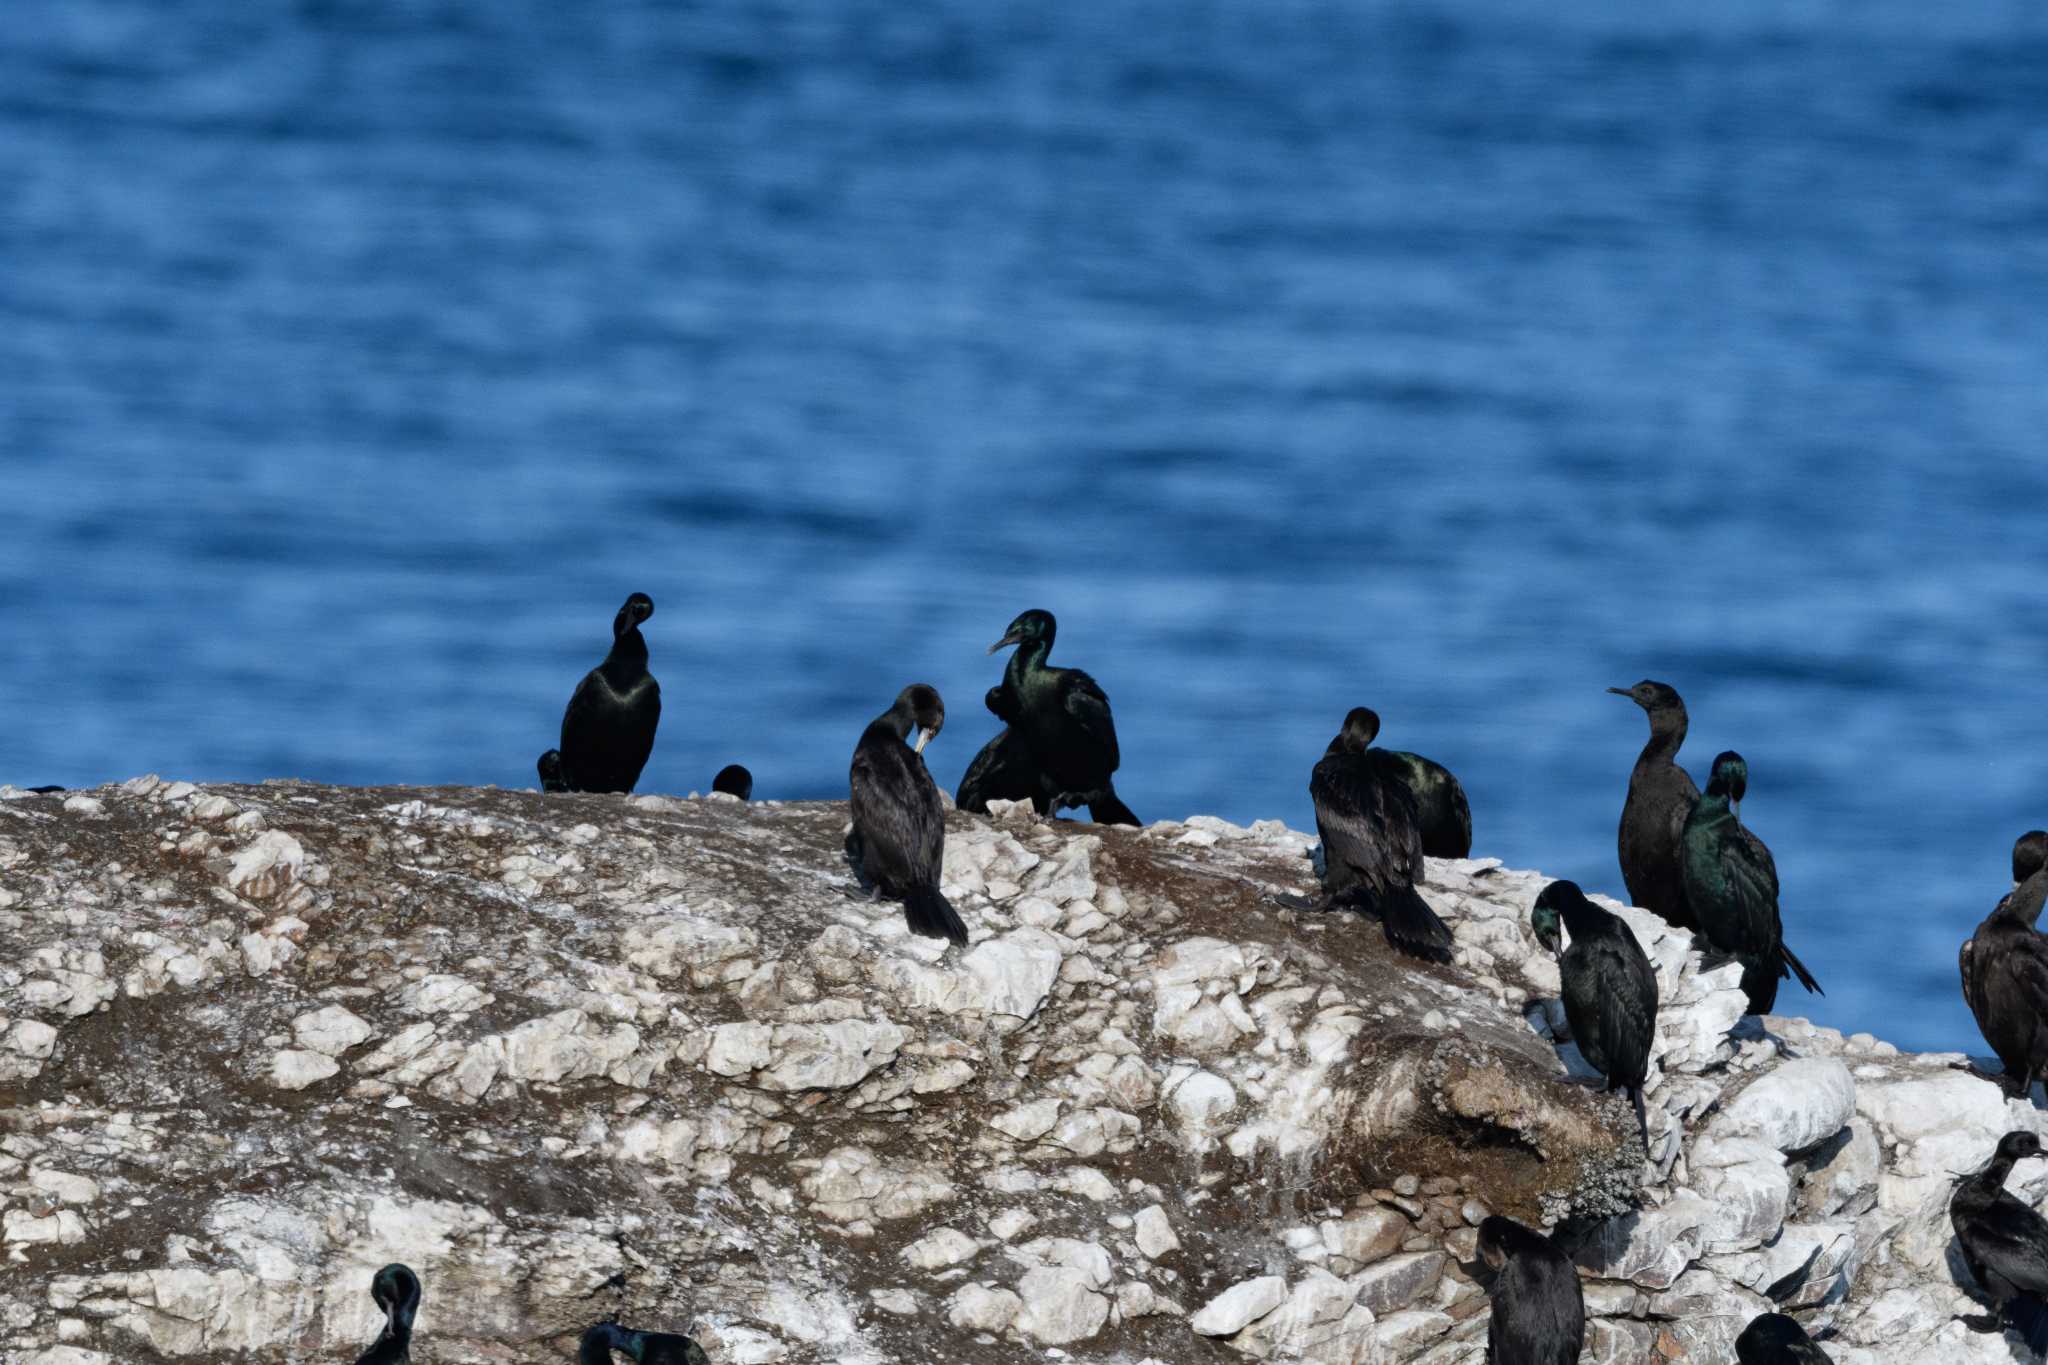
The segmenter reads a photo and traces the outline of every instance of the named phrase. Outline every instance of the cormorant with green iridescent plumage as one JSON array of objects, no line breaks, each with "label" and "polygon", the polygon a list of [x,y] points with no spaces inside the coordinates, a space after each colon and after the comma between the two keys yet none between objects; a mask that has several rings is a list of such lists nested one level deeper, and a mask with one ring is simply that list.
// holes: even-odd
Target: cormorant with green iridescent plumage
[{"label": "cormorant with green iridescent plumage", "polygon": [[1633,766],[1618,832],[1618,852],[1621,871],[1632,904],[1656,913],[1675,928],[1698,929],[1698,919],[1687,907],[1681,865],[1681,835],[1700,793],[1690,776],[1674,760],[1687,734],[1688,716],[1679,694],[1667,684],[1646,679],[1629,688],[1608,687],[1608,692],[1629,697],[1649,715],[1650,737]]},{"label": "cormorant with green iridescent plumage", "polygon": [[1739,1365],[1832,1365],[1832,1358],[1814,1342],[1796,1320],[1784,1314],[1772,1312],[1759,1315],[1748,1324],[1734,1343]]},{"label": "cormorant with green iridescent plumage", "polygon": [[[1627,1093],[1647,1142],[1647,1130],[1643,1094],[1659,1002],[1655,971],[1632,930],[1619,917],[1590,902],[1574,882],[1559,879],[1543,889],[1535,903],[1531,919],[1538,941],[1559,958],[1562,1001],[1573,1038],[1585,1060],[1606,1077],[1606,1088]],[[1559,917],[1571,940],[1560,952]]]},{"label": "cormorant with green iridescent plumage", "polygon": [[999,684],[985,693],[985,706],[1006,726],[975,755],[956,790],[956,805],[963,810],[986,815],[991,800],[1018,801],[1035,799],[1039,794],[1040,778],[1037,764],[1015,725],[1017,714],[1016,702],[1004,685]]},{"label": "cormorant with green iridescent plumage", "polygon": [[[1469,858],[1472,841],[1471,813],[1465,792],[1455,776],[1440,764],[1413,753],[1373,747],[1368,754],[1383,775],[1406,785],[1415,801],[1424,855],[1441,858]],[[1376,738],[1380,728],[1380,717],[1369,708],[1358,708],[1368,719],[1371,738]]]},{"label": "cormorant with green iridescent plumage", "polygon": [[1096,823],[1135,825],[1140,823],[1114,792],[1112,777],[1121,761],[1109,699],[1097,683],[1080,669],[1052,666],[1046,661],[1058,628],[1052,613],[1035,609],[1020,614],[988,652],[1018,646],[1007,665],[1002,686],[1014,703],[1016,713],[1010,728],[1021,736],[1038,773],[1034,804],[1042,815],[1085,805]]},{"label": "cormorant with green iridescent plumage", "polygon": [[661,708],[659,686],[648,669],[648,648],[639,628],[654,612],[654,605],[646,593],[631,593],[614,617],[614,642],[605,659],[581,680],[565,710],[561,726],[560,749],[562,774],[570,790],[585,792],[632,792],[654,743]]},{"label": "cormorant with green iridescent plumage", "polygon": [[1737,817],[1746,789],[1747,765],[1739,753],[1725,751],[1715,758],[1708,787],[1695,804],[1681,834],[1685,900],[1711,946],[1743,963],[1742,987],[1748,997],[1749,1013],[1766,1014],[1774,1006],[1779,980],[1793,974],[1808,991],[1824,994],[1810,973],[1785,944],[1778,901],[1779,881],[1771,851]]},{"label": "cormorant with green iridescent plumage", "polygon": [[1959,967],[1964,995],[1983,1036],[2002,1063],[2001,1086],[2009,1097],[2025,1096],[2035,1079],[2048,1079],[2048,940],[2036,928],[2048,888],[2048,832],[2035,830],[2021,836],[2013,848],[2012,869],[2015,885],[1959,950]]},{"label": "cormorant with green iridescent plumage", "polygon": [[2035,1133],[2018,1129],[2004,1134],[1984,1170],[1959,1182],[1949,1205],[1952,1226],[1971,1274],[1996,1306],[1998,1324],[2019,1326],[2037,1354],[2048,1350],[2048,1223],[2032,1207],[2004,1190],[2005,1180],[2016,1161],[2048,1155]]},{"label": "cormorant with green iridescent plumage", "polygon": [[[968,938],[966,927],[939,889],[944,843],[944,811],[937,788],[921,756],[923,748],[943,728],[945,712],[939,693],[927,684],[906,686],[890,709],[866,727],[856,747],[849,772],[853,837],[848,847],[858,847],[861,869],[877,892],[903,901],[909,930],[920,935],[947,938],[964,947]],[[914,749],[906,744],[913,730],[919,733]]]},{"label": "cormorant with green iridescent plumage", "polygon": [[536,761],[541,790],[545,793],[565,792],[570,790],[563,768],[562,755],[558,749],[548,749]]},{"label": "cormorant with green iridescent plumage", "polygon": [[709,1358],[702,1348],[686,1335],[636,1331],[606,1321],[586,1330],[579,1343],[578,1365],[614,1365],[613,1352],[624,1355],[641,1365],[709,1365]]},{"label": "cormorant with green iridescent plumage", "polygon": [[378,1337],[367,1350],[357,1358],[356,1365],[408,1365],[410,1340],[421,1297],[421,1285],[415,1273],[406,1265],[393,1263],[385,1266],[373,1276],[371,1291],[373,1301],[385,1312],[386,1322]]},{"label": "cormorant with green iridescent plumage", "polygon": [[1309,787],[1322,843],[1326,905],[1351,905],[1379,915],[1387,941],[1399,951],[1438,962],[1449,962],[1452,940],[1449,929],[1415,889],[1425,873],[1415,800],[1407,787],[1373,762],[1367,749],[1377,720],[1364,708],[1354,708],[1314,769]]},{"label": "cormorant with green iridescent plumage", "polygon": [[1479,1259],[1494,1273],[1486,1291],[1492,1305],[1488,1333],[1489,1365],[1574,1365],[1581,1357],[1585,1316],[1583,1292],[1573,1261],[1547,1237],[1511,1219],[1494,1214],[1480,1222],[1476,1249]]}]

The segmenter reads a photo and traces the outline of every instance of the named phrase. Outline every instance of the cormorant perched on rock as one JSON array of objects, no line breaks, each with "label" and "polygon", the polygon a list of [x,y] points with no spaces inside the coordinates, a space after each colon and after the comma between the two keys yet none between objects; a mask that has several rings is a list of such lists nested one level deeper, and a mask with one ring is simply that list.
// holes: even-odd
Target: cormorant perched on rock
[{"label": "cormorant perched on rock", "polygon": [[2029,1206],[2002,1188],[2015,1161],[2047,1155],[2035,1133],[2016,1129],[2003,1135],[1989,1164],[1980,1173],[1962,1179],[1950,1201],[1950,1219],[1970,1272],[1997,1306],[1999,1323],[2021,1326],[2037,1354],[2048,1345],[2048,1223]]},{"label": "cormorant perched on rock", "polygon": [[1509,1218],[1496,1215],[1485,1218],[1478,1229],[1477,1253],[1494,1274],[1487,1291],[1491,1304],[1488,1344],[1490,1365],[1571,1365],[1581,1359],[1585,1313],[1582,1289],[1572,1261],[1545,1236]]},{"label": "cormorant perched on rock", "polygon": [[[906,686],[890,709],[866,727],[855,749],[850,770],[851,812],[863,872],[879,892],[904,901],[907,925],[915,933],[967,944],[967,928],[939,890],[944,844],[943,810],[937,788],[927,770],[920,751],[944,726],[944,707],[938,691],[926,684]],[[913,728],[920,733],[914,749],[905,746]]]},{"label": "cormorant perched on rock", "polygon": [[1764,843],[1739,822],[1736,811],[1746,790],[1746,763],[1739,754],[1727,750],[1715,758],[1709,783],[1683,828],[1683,864],[1685,901],[1712,947],[1743,962],[1742,987],[1748,997],[1748,1013],[1768,1013],[1774,1005],[1779,980],[1794,973],[1807,991],[1825,993],[1784,942],[1778,902],[1779,882],[1773,857]]},{"label": "cormorant perched on rock", "polygon": [[421,1288],[417,1277],[409,1267],[395,1263],[384,1266],[373,1277],[371,1293],[373,1299],[386,1315],[385,1326],[370,1347],[357,1358],[356,1365],[408,1365],[410,1340],[421,1297]]},{"label": "cormorant perched on rock", "polygon": [[749,770],[742,765],[732,764],[721,769],[715,777],[712,786],[713,791],[732,795],[743,801],[750,800],[754,780]]},{"label": "cormorant perched on rock", "polygon": [[1832,1365],[1832,1358],[1811,1340],[1796,1320],[1784,1314],[1772,1312],[1759,1315],[1748,1324],[1735,1342],[1739,1365]]},{"label": "cormorant perched on rock", "polygon": [[561,752],[557,749],[548,749],[537,760],[537,769],[542,792],[549,793],[570,791],[564,772]]},{"label": "cormorant perched on rock", "polygon": [[646,594],[635,592],[628,597],[614,618],[614,642],[604,661],[580,681],[563,715],[560,745],[563,771],[570,790],[589,792],[631,792],[635,786],[653,745],[660,714],[659,685],[648,670],[648,650],[639,626],[653,614],[654,604]]},{"label": "cormorant perched on rock", "polygon": [[985,694],[985,706],[1006,725],[974,756],[956,791],[957,808],[986,815],[990,800],[1037,800],[1040,785],[1038,766],[1014,724],[1018,712],[1014,699],[1000,683]]},{"label": "cormorant perched on rock", "polygon": [[54,784],[33,786],[23,789],[30,793],[37,794],[53,794],[65,792],[67,788]]},{"label": "cormorant perched on rock", "polygon": [[2023,1097],[2037,1078],[2048,1079],[2048,940],[2035,929],[2048,883],[2041,870],[2048,864],[2048,832],[2030,831],[2016,842],[2013,852],[2014,887],[1960,948],[1959,967],[1965,998],[1985,1039],[2003,1065],[2000,1083],[2008,1097]]},{"label": "cormorant perched on rock", "polygon": [[[1405,784],[1415,801],[1424,855],[1442,858],[1469,858],[1472,840],[1470,807],[1461,785],[1449,770],[1431,760],[1409,752],[1372,747],[1368,755],[1384,775]],[[1358,708],[1369,720],[1370,737],[1377,737],[1381,718],[1369,708]]]},{"label": "cormorant perched on rock", "polygon": [[1401,952],[1441,962],[1449,961],[1453,939],[1448,928],[1415,890],[1425,871],[1414,798],[1407,787],[1372,761],[1367,750],[1377,721],[1366,708],[1354,708],[1314,769],[1309,786],[1324,854],[1324,885],[1330,904],[1351,903],[1380,914],[1387,941]]},{"label": "cormorant perched on rock", "polygon": [[1042,815],[1085,804],[1096,823],[1134,825],[1141,823],[1115,794],[1111,780],[1121,759],[1109,700],[1094,679],[1079,669],[1050,666],[1046,660],[1055,638],[1057,622],[1051,613],[1034,609],[1020,614],[988,652],[992,654],[1013,644],[1019,647],[1007,664],[1002,687],[1014,701],[1016,712],[1009,728],[1021,735],[1039,774],[1034,803]]},{"label": "cormorant perched on rock", "polygon": [[676,1334],[642,1332],[607,1322],[592,1326],[581,1337],[577,1365],[613,1365],[613,1351],[622,1354],[641,1365],[709,1365],[708,1355],[689,1337]]},{"label": "cormorant perched on rock", "polygon": [[1629,688],[1607,688],[1609,692],[1629,697],[1648,713],[1651,736],[1634,763],[1618,832],[1619,864],[1632,904],[1652,911],[1676,928],[1698,929],[1698,918],[1687,906],[1680,867],[1682,831],[1700,794],[1692,779],[1674,759],[1687,734],[1688,716],[1679,694],[1667,684],[1646,679]]},{"label": "cormorant perched on rock", "polygon": [[[1659,1002],[1655,971],[1631,929],[1623,920],[1589,901],[1574,882],[1559,879],[1545,888],[1536,900],[1532,920],[1538,940],[1559,958],[1563,1004],[1573,1037],[1586,1061],[1606,1076],[1607,1088],[1626,1091],[1647,1139],[1643,1094]],[[1559,916],[1571,942],[1560,954]]]}]

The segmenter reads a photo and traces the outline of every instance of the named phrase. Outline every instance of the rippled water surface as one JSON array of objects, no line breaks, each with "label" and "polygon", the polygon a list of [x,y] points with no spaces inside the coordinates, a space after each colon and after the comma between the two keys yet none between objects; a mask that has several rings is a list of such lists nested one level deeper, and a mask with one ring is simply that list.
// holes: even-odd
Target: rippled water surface
[{"label": "rippled water surface", "polygon": [[980,651],[1023,606],[1059,614],[1058,658],[1090,668],[1115,699],[1126,763],[1118,785],[1141,816],[1310,817],[1307,772],[1349,705],[1382,711],[1388,740],[1452,765],[1472,793],[1479,851],[1619,892],[1613,829],[1644,719],[1605,685],[1666,678],[1692,705],[1691,767],[1737,746],[1753,775],[1743,815],[1776,850],[1791,941],[1831,994],[1782,1003],[1913,1045],[1978,1046],[1956,986],[1955,945],[2003,891],[2012,836],[2048,820],[2042,684],[2048,532],[2048,12],[2026,3],[1449,4],[787,0],[760,5],[13,0],[0,57],[0,779],[86,784],[130,775],[523,784],[628,590],[657,600],[648,634],[668,709],[643,789],[687,792],[739,759],[767,797],[840,795],[857,730],[908,680],[935,682],[953,705],[932,765],[950,783],[995,725],[978,700],[1001,666]]}]

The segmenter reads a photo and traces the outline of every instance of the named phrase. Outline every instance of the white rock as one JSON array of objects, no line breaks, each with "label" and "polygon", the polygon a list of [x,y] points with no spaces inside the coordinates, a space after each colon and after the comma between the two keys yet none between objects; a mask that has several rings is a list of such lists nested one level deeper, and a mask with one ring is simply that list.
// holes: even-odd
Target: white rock
[{"label": "white rock", "polygon": [[1147,1259],[1155,1260],[1180,1248],[1181,1243],[1175,1233],[1163,1207],[1159,1205],[1152,1205],[1138,1211],[1134,1219],[1134,1235],[1139,1250]]},{"label": "white rock", "polygon": [[1287,1280],[1281,1276],[1265,1276],[1237,1283],[1213,1298],[1190,1320],[1190,1327],[1199,1334],[1210,1336],[1228,1336],[1243,1330],[1247,1325],[1280,1307],[1288,1298]]},{"label": "white rock", "polygon": [[1023,1303],[1012,1324],[1019,1332],[1049,1345],[1063,1345],[1089,1338],[1101,1330],[1109,1315],[1110,1299],[1090,1288],[1090,1279],[1079,1271],[1061,1267],[1044,1267],[1028,1270],[1018,1283],[1018,1296]]},{"label": "white rock", "polygon": [[288,1049],[279,1051],[272,1059],[271,1081],[277,1088],[294,1091],[303,1089],[335,1075],[340,1070],[339,1063],[329,1056],[314,1052]]},{"label": "white rock", "polygon": [[969,1283],[957,1290],[948,1302],[948,1320],[962,1330],[996,1333],[1004,1331],[1018,1315],[1024,1303],[1015,1292],[986,1285]]},{"label": "white rock", "polygon": [[293,1034],[301,1048],[330,1057],[335,1057],[371,1038],[375,1032],[364,1020],[342,1006],[332,1005],[299,1016],[292,1021]]},{"label": "white rock", "polygon": [[1748,1085],[1731,1101],[1724,1101],[1722,1111],[1714,1120],[1711,1131],[1716,1137],[1753,1137],[1767,1142],[1781,1152],[1803,1151],[1834,1135],[1853,1117],[1856,1107],[1856,1086],[1846,1065],[1835,1057],[1810,1056],[1784,1062]]},{"label": "white rock", "polygon": [[953,1228],[945,1227],[937,1230],[903,1248],[899,1255],[915,1267],[928,1271],[941,1269],[970,1260],[979,1252],[980,1246],[974,1239]]}]

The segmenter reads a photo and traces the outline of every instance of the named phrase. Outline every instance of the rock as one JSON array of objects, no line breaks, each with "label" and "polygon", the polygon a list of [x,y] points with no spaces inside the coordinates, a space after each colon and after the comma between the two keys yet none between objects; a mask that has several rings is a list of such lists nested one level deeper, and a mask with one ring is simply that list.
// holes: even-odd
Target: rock
[{"label": "rock", "polygon": [[948,1320],[956,1327],[969,1331],[996,1333],[1005,1330],[1018,1315],[1023,1306],[1020,1297],[1012,1291],[981,1284],[967,1284],[958,1289],[948,1303]]},{"label": "rock", "polygon": [[293,1033],[301,1048],[329,1057],[337,1057],[372,1037],[374,1032],[366,1022],[343,1007],[335,1005],[301,1015],[293,1020]]},{"label": "rock", "polygon": [[1043,1267],[1027,1270],[1019,1282],[1017,1294],[1023,1303],[1013,1322],[1018,1332],[1048,1345],[1064,1345],[1090,1338],[1102,1329],[1109,1315],[1110,1300],[1089,1287],[1089,1277],[1078,1271],[1064,1268]]},{"label": "rock", "polygon": [[1211,1299],[1190,1321],[1191,1328],[1199,1334],[1209,1336],[1229,1336],[1242,1330],[1252,1322],[1279,1308],[1289,1298],[1286,1278],[1279,1276],[1265,1276],[1236,1284]]},{"label": "rock", "polygon": [[1150,1260],[1157,1260],[1169,1253],[1179,1249],[1181,1245],[1162,1206],[1153,1205],[1139,1211],[1135,1218],[1134,1234],[1140,1253]]},{"label": "rock", "polygon": [[330,1057],[314,1052],[298,1050],[281,1050],[272,1059],[271,1078],[272,1084],[283,1090],[300,1090],[334,1076],[340,1069],[339,1064]]},{"label": "rock", "polygon": [[1415,1303],[1435,1287],[1446,1262],[1446,1256],[1437,1250],[1396,1255],[1382,1260],[1350,1277],[1349,1282],[1356,1294],[1356,1301],[1379,1318]]},{"label": "rock", "polygon": [[980,1246],[974,1239],[953,1228],[941,1228],[904,1248],[900,1255],[913,1266],[927,1271],[940,1269],[965,1262],[979,1253]]},{"label": "rock", "polygon": [[1766,1142],[1780,1152],[1790,1153],[1810,1148],[1839,1132],[1855,1113],[1856,1087],[1847,1067],[1838,1057],[1801,1057],[1780,1064],[1745,1087],[1715,1118],[1710,1131],[1717,1137],[1753,1137]]}]

